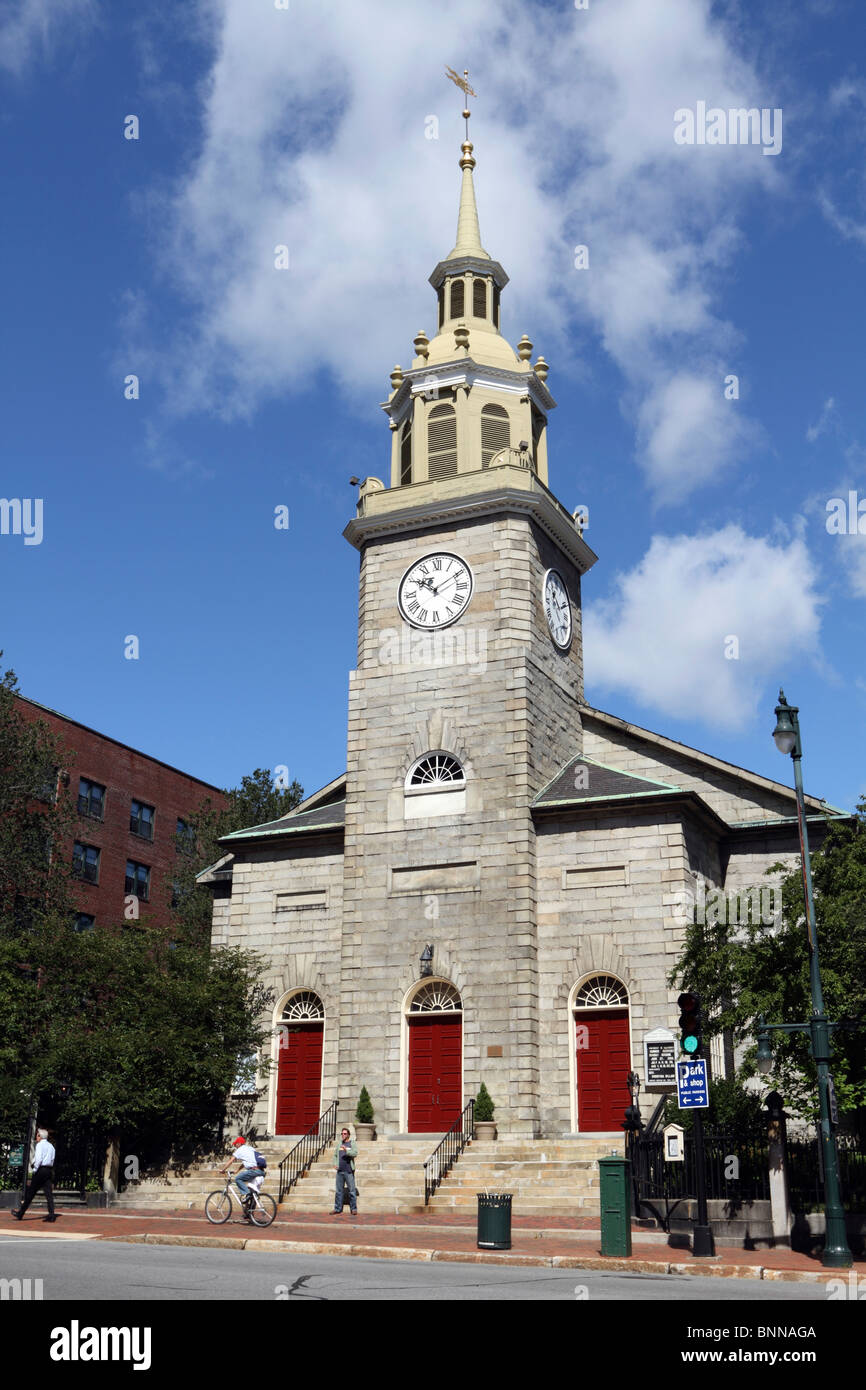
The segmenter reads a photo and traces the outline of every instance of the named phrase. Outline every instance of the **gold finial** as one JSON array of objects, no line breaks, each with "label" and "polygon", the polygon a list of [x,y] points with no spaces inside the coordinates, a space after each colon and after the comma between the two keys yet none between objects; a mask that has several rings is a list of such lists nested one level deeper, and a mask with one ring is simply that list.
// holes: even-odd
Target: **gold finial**
[{"label": "gold finial", "polygon": [[[470,96],[477,97],[477,93],[470,87],[468,79],[469,75],[468,69],[464,69],[463,79],[460,77],[456,71],[446,65],[446,74],[452,82],[454,82],[467,98]],[[467,104],[464,108],[462,114],[466,124],[466,139],[468,142],[469,134],[469,126],[468,124],[471,113]]]}]

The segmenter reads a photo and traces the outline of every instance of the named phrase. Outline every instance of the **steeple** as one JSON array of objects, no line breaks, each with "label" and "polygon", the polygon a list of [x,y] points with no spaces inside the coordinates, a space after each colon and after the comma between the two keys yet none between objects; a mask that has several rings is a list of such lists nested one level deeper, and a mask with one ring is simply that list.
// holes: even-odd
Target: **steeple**
[{"label": "steeple", "polygon": [[[473,144],[467,139],[463,142],[460,166],[463,170],[456,243],[446,259],[448,261],[467,256],[479,258],[490,259],[489,253],[481,245],[480,231],[472,172],[476,164],[473,154]],[[467,128],[469,113],[467,109],[463,114],[467,119]]]},{"label": "steeple", "polygon": [[[467,496],[474,490],[485,493],[495,470],[497,479],[531,490],[534,479],[547,488],[547,418],[555,403],[547,386],[548,366],[541,356],[532,366],[533,344],[524,332],[515,350],[500,330],[500,296],[509,279],[503,268],[482,245],[473,176],[476,163],[469,135],[469,106],[461,112],[466,125],[459,163],[462,173],[456,242],[446,258],[438,263],[430,278],[437,300],[436,333],[419,330],[414,337],[414,355],[407,370],[395,365],[390,378],[391,392],[383,404],[392,432],[390,488],[370,478],[359,502],[366,507],[372,490],[393,494],[382,506],[402,506],[401,491],[418,486],[435,487],[437,495]],[[462,78],[449,68],[448,76],[467,98],[474,95],[465,70]]]}]

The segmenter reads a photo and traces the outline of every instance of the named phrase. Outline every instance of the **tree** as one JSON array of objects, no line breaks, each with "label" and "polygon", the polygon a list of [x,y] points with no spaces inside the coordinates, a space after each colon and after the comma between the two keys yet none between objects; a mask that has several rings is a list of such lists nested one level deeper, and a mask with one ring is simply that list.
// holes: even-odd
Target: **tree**
[{"label": "tree", "polygon": [[257,1052],[268,1032],[258,1021],[274,995],[261,984],[262,967],[251,952],[227,949],[211,953],[198,946],[172,942],[170,931],[156,929],[78,933],[63,925],[45,924],[30,934],[30,958],[39,962],[39,978],[23,976],[16,963],[17,943],[0,941],[0,997],[7,1026],[0,1038],[0,1111],[21,1127],[30,1094],[40,1098],[43,1109],[52,1105],[58,1078],[71,1082],[71,1096],[63,1111],[63,1122],[83,1120],[105,1133],[122,1130],[128,1143],[148,1144],[154,1135],[167,1134],[180,1146],[212,1134],[237,1071],[238,1058]]},{"label": "tree", "polygon": [[495,1106],[484,1082],[482,1082],[475,1102],[474,1115],[475,1121],[486,1122],[492,1121],[494,1116]]},{"label": "tree", "polygon": [[374,1112],[371,1100],[365,1085],[361,1090],[358,1103],[356,1108],[355,1117],[356,1122],[360,1124],[370,1124],[373,1122]]},{"label": "tree", "polygon": [[65,856],[56,850],[71,835],[72,821],[68,797],[57,794],[59,775],[64,759],[62,745],[43,721],[32,723],[21,716],[16,705],[18,686],[14,672],[10,668],[0,675],[0,933],[17,935],[40,922],[72,910],[69,867]]},{"label": "tree", "polygon": [[268,772],[259,768],[228,793],[229,805],[223,810],[206,801],[193,815],[178,845],[177,905],[169,929],[119,922],[89,934],[73,931],[69,844],[75,823],[72,798],[59,779],[66,752],[45,724],[25,721],[16,708],[17,681],[11,670],[0,677],[0,1018],[0,1145],[21,1140],[31,1099],[38,1098],[43,1113],[56,1107],[58,1077],[71,1082],[71,1095],[62,1112],[64,1122],[82,1120],[104,1132],[122,1131],[128,1143],[145,1148],[161,1135],[186,1148],[211,1139],[237,1074],[246,1071],[249,1080],[269,1029],[260,1023],[274,997],[261,981],[265,966],[253,952],[236,949],[210,950],[211,894],[195,884],[195,874],[222,855],[216,840],[232,830],[278,817],[296,806],[304,794],[298,783],[276,788]]},{"label": "tree", "polygon": [[197,874],[223,857],[224,852],[218,844],[219,838],[235,831],[281,818],[295,808],[303,798],[303,789],[296,780],[284,788],[275,786],[272,776],[266,769],[256,768],[252,774],[242,777],[240,785],[225,792],[230,802],[226,808],[219,808],[208,798],[186,817],[187,831],[178,841],[177,868],[172,881],[171,890],[176,922],[191,936],[203,940],[209,938],[213,897],[208,889],[196,883]]},{"label": "tree", "polygon": [[[754,919],[740,927],[721,920],[688,925],[683,953],[669,981],[699,993],[702,999],[706,1039],[730,1028],[739,1042],[753,1042],[757,1017],[763,1015],[769,1023],[807,1022],[812,1013],[808,943],[800,866],[784,875],[781,887],[781,920],[769,926]],[[831,822],[823,846],[811,856],[821,971],[826,1013],[834,1022],[863,1013],[866,996],[866,798],[850,825]],[[813,1117],[817,1109],[817,1081],[808,1035],[772,1033],[774,1064],[769,1083],[781,1092],[788,1107]],[[834,1031],[831,1067],[841,1112],[866,1107],[866,1031]],[[742,1080],[756,1073],[754,1044],[748,1048],[737,1074]],[[785,866],[777,863],[767,873],[784,872]]]}]

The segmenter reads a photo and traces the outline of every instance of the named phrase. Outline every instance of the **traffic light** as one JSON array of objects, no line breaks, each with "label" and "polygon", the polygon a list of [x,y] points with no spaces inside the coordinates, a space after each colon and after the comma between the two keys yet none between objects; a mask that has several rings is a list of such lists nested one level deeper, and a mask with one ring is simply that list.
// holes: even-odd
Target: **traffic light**
[{"label": "traffic light", "polygon": [[683,1051],[690,1055],[697,1054],[701,1046],[701,1014],[700,997],[692,992],[684,992],[678,997],[680,1038],[680,1044]]}]

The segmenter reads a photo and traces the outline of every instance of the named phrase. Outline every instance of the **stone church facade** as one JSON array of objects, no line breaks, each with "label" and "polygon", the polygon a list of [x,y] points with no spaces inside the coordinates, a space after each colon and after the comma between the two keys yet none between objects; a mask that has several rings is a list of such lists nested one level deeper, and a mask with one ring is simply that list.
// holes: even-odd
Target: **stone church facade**
[{"label": "stone church facade", "polygon": [[[499,333],[499,300],[508,276],[481,245],[473,182],[473,146],[463,146],[457,244],[430,276],[437,300],[438,332],[416,335],[411,368],[394,368],[385,408],[392,436],[388,481],[366,478],[345,536],[360,556],[358,668],[351,673],[346,772],[279,821],[238,831],[223,840],[224,857],[200,877],[214,892],[213,944],[250,947],[265,956],[276,1003],[271,1017],[273,1069],[263,1072],[254,1121],[263,1135],[301,1134],[335,1098],[341,1120],[351,1118],[362,1085],[371,1093],[379,1134],[443,1134],[484,1081],[495,1102],[499,1135],[540,1138],[620,1132],[629,1069],[644,1077],[643,1037],[655,1029],[677,1030],[676,992],[668,984],[697,884],[731,895],[759,883],[767,866],[797,851],[796,807],[793,790],[586,705],[583,686],[580,584],[596,560],[575,517],[555,498],[548,481],[548,367],[524,335],[515,350]],[[809,797],[817,843],[829,808]]]}]

